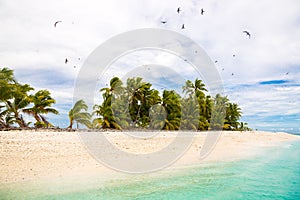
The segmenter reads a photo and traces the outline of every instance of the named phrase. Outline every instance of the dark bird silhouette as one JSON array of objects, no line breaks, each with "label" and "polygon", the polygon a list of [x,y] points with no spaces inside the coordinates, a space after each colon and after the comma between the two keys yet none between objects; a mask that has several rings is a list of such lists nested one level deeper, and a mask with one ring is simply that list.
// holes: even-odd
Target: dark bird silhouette
[{"label": "dark bird silhouette", "polygon": [[166,24],[168,22],[166,21],[161,21],[162,24]]},{"label": "dark bird silhouette", "polygon": [[215,64],[216,63],[219,61],[215,60]]},{"label": "dark bird silhouette", "polygon": [[235,73],[230,74],[233,76],[234,74]]},{"label": "dark bird silhouette", "polygon": [[285,74],[288,75],[290,73],[288,72]]},{"label": "dark bird silhouette", "polygon": [[203,8],[201,8],[201,15],[203,15],[205,11],[204,12]]},{"label": "dark bird silhouette", "polygon": [[66,65],[68,63],[68,59],[66,57],[65,62]]},{"label": "dark bird silhouette", "polygon": [[233,54],[233,57],[235,57],[235,54]]},{"label": "dark bird silhouette", "polygon": [[249,38],[250,40],[251,34],[247,31],[243,31],[243,33],[245,33]]},{"label": "dark bird silhouette", "polygon": [[58,23],[63,22],[61,21],[57,21],[54,23],[54,27],[56,27]]},{"label": "dark bird silhouette", "polygon": [[185,25],[183,23],[181,29],[185,29]]},{"label": "dark bird silhouette", "polygon": [[181,10],[180,7],[178,7],[177,12],[178,13],[180,13]]}]

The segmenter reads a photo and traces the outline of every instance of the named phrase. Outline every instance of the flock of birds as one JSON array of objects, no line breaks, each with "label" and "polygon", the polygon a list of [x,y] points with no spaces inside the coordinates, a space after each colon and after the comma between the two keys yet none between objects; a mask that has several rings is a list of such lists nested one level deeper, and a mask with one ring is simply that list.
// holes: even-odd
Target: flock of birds
[{"label": "flock of birds", "polygon": [[[242,32],[246,34],[246,36],[248,36],[250,40],[251,36],[250,32],[245,30],[245,31]],[[202,8],[201,7],[200,14],[203,15],[204,15],[205,10]],[[177,8],[177,12],[179,15],[181,11],[182,11],[180,7]],[[162,25],[163,24],[166,24],[168,22],[165,20],[161,20]],[[181,29],[185,29],[185,24],[182,24]]]},{"label": "flock of birds", "polygon": [[[251,36],[250,32],[245,30],[246,31],[243,31],[250,40]],[[204,15],[205,10],[202,8],[201,7],[200,14],[203,15]],[[179,8],[178,6],[177,11],[177,12],[179,15],[181,11],[182,11],[180,6]],[[161,20],[162,25],[163,24],[165,24],[168,22],[165,20]],[[185,29],[185,24],[182,24],[181,27],[181,29]],[[237,55],[233,54],[233,58],[234,57]],[[215,64],[216,63],[219,61],[215,60]],[[232,77],[234,74],[235,73],[231,73]],[[222,71],[224,71],[224,68],[222,68]],[[194,52],[197,53],[197,51]],[[187,61],[186,58],[185,61]]]},{"label": "flock of birds", "polygon": [[[245,33],[245,34],[250,40],[251,36],[251,35],[249,31],[245,30],[242,32]],[[54,23],[54,27],[56,28],[58,24],[62,22],[63,21],[57,21]],[[179,6],[176,11],[179,15],[182,11],[180,7]],[[201,7],[200,14],[203,15],[204,15],[205,10],[202,8]],[[165,24],[168,22],[165,20],[161,20],[162,25],[163,24]],[[181,29],[185,29],[185,24],[182,24],[181,27]],[[66,65],[69,61],[66,57],[65,59],[65,63]],[[284,75],[288,75],[290,73],[288,72]],[[217,61],[219,60],[215,60],[215,63],[219,62]],[[234,57],[237,55],[233,54],[233,58]],[[232,77],[234,74],[235,73],[231,73]],[[222,68],[222,71],[224,71],[224,68]],[[197,53],[197,51],[194,52]],[[80,58],[77,59],[80,60]],[[76,68],[76,66],[73,67]],[[185,61],[187,61],[186,59]]]},{"label": "flock of birds", "polygon": [[[162,20],[161,22],[162,24],[166,24],[168,22],[166,20]],[[178,6],[177,11],[178,14],[182,11],[180,7],[179,8]],[[204,12],[203,7],[200,12],[201,14],[202,15],[203,15],[205,11]],[[185,29],[185,24],[182,24],[181,29]]]}]

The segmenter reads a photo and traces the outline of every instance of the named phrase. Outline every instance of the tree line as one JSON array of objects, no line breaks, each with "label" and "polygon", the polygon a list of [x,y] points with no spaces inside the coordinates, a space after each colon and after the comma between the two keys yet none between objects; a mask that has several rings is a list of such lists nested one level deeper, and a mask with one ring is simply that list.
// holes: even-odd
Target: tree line
[{"label": "tree line", "polygon": [[[234,130],[250,130],[245,123],[239,121],[242,114],[240,107],[235,103],[231,103],[228,98],[218,94],[213,97],[207,94],[207,90],[202,80],[197,79],[194,81],[187,80],[182,88],[181,96],[174,90],[163,90],[161,95],[158,90],[153,88],[151,83],[145,82],[141,77],[127,78],[125,85],[118,77],[114,77],[110,81],[109,87],[100,89],[103,99],[99,104],[94,105],[92,113],[88,113],[88,107],[84,100],[78,100],[69,111],[69,124],[68,128],[72,129],[75,125],[81,124],[90,129],[117,129],[121,130],[134,129],[175,130],[200,130],[200,131],[213,129]],[[2,68],[0,71],[0,127],[7,128],[17,126],[23,128],[31,126],[32,122],[26,122],[23,117],[24,114],[33,116],[35,120],[33,126],[39,128],[47,128],[55,126],[49,122],[45,116],[47,113],[60,114],[57,110],[52,107],[55,103],[55,99],[53,98],[48,90],[40,90],[32,94],[28,93],[35,91],[29,84],[21,84],[16,81],[13,71],[7,68]]]}]

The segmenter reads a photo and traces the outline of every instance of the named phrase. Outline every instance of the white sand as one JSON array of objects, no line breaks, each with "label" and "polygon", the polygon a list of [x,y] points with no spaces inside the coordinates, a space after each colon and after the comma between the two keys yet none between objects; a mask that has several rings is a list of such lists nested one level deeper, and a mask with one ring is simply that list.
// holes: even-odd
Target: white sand
[{"label": "white sand", "polygon": [[[0,132],[0,184],[32,180],[44,180],[61,177],[88,176],[103,174],[116,173],[115,171],[100,164],[89,154],[76,132],[45,132],[23,131]],[[205,162],[223,161],[227,161],[245,158],[256,154],[258,150],[262,147],[273,145],[280,145],[280,142],[295,140],[300,139],[300,137],[284,133],[252,132],[223,132],[220,139],[210,155],[203,160],[199,160],[199,153],[207,133],[196,133],[195,139],[190,149],[173,166],[180,166],[193,165]],[[171,142],[177,133],[167,132],[161,132],[154,138],[150,139],[134,140],[130,139],[121,132],[105,132],[106,137],[119,148],[125,151],[136,153],[150,153],[162,148]]]}]

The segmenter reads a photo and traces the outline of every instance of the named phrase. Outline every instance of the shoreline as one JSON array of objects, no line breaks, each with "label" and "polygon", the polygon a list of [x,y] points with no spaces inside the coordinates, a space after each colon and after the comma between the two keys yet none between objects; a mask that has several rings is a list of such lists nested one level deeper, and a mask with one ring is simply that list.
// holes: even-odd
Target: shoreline
[{"label": "shoreline", "polygon": [[[84,177],[103,176],[111,177],[122,176],[122,173],[110,169],[95,160],[88,152],[85,146],[81,143],[78,132],[28,131],[2,131],[0,134],[0,147],[1,151],[0,160],[0,185],[8,185],[20,182],[33,182],[43,180],[60,180],[67,179],[71,177],[76,178]],[[165,170],[184,168],[201,164],[216,162],[233,161],[247,158],[256,155],[260,151],[262,147],[266,147],[279,145],[283,142],[288,141],[300,140],[300,136],[280,132],[274,133],[257,131],[245,132],[238,132],[224,131],[221,136],[215,147],[208,157],[202,160],[198,159],[199,151],[208,132],[194,132],[196,136],[189,150],[178,160],[172,165]],[[103,132],[111,141],[118,144],[121,149],[134,153],[139,152],[152,152],[167,145],[173,139],[176,132],[171,132],[161,131],[162,135],[157,134],[156,139],[142,140],[130,140],[124,136],[123,132],[108,132]]]}]

